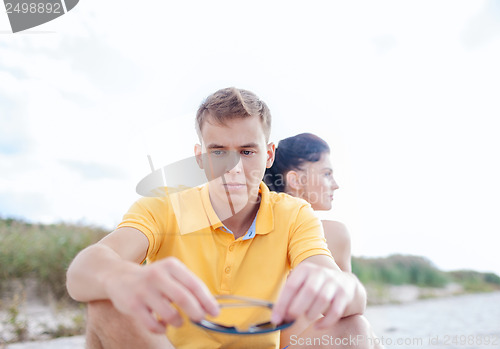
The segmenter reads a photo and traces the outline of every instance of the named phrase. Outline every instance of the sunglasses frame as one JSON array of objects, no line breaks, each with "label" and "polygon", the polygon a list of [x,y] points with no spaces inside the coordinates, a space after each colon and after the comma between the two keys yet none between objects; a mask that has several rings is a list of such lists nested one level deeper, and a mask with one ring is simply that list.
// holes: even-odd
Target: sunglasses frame
[{"label": "sunglasses frame", "polygon": [[[235,326],[227,326],[219,324],[204,319],[198,322],[191,321],[196,325],[202,328],[213,331],[227,334],[248,335],[268,333],[285,329],[291,326],[294,322],[294,321],[283,323],[276,325],[272,324],[270,321],[261,323],[254,325],[243,331],[238,330]],[[221,295],[214,297],[218,300],[229,300],[240,301],[235,303],[219,303],[220,308],[257,306],[264,307],[272,309],[273,303],[263,300],[246,297],[230,295]]]}]

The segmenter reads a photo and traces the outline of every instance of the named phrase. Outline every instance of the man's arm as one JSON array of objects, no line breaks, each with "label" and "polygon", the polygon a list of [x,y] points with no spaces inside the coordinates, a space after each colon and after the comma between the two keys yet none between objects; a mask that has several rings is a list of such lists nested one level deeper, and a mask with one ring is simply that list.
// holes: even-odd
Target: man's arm
[{"label": "man's arm", "polygon": [[164,332],[166,324],[181,325],[182,319],[171,303],[175,303],[186,312],[189,317],[195,320],[200,320],[208,313],[216,316],[218,309],[217,303],[203,282],[191,272],[188,268],[175,258],[166,258],[158,262],[145,266],[139,264],[145,257],[148,249],[149,243],[145,235],[138,230],[133,228],[124,227],[116,230],[96,244],[88,247],[79,253],[70,265],[67,275],[67,286],[69,294],[76,300],[84,302],[102,299],[109,299],[120,312],[137,317],[145,324],[150,331],[159,333]]},{"label": "man's arm", "polygon": [[293,320],[305,314],[311,321],[323,314],[325,316],[317,322],[317,329],[328,328],[341,318],[357,314],[362,314],[366,306],[366,291],[355,275],[347,272],[342,272],[332,259],[325,255],[315,255],[304,260],[292,271],[274,308],[272,318],[273,322],[279,323],[285,320]]},{"label": "man's arm", "polygon": [[120,228],[107,236],[97,243],[86,248],[77,255],[70,265],[67,274],[67,288],[71,297],[78,301],[85,302],[102,299],[109,299],[105,284],[109,280],[109,276],[117,275],[136,270],[140,268],[139,263],[145,258],[149,244],[148,240],[144,234],[133,228]]}]

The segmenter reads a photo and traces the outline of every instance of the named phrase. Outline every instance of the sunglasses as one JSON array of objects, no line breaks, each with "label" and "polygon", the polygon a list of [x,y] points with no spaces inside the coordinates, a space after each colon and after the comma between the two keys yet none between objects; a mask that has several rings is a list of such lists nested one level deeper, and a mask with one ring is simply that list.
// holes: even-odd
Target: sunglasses
[{"label": "sunglasses", "polygon": [[[220,333],[244,335],[268,333],[285,329],[291,326],[295,321],[280,323],[282,324],[274,324],[269,321],[256,324],[244,329],[240,329],[235,326],[228,326],[220,324],[204,319],[198,322],[193,321],[194,324],[202,328]],[[263,307],[268,309],[272,309],[273,303],[263,300],[246,297],[227,295],[220,295],[215,297],[219,302],[220,308],[241,307]],[[225,301],[234,301],[232,302],[223,302]]]}]

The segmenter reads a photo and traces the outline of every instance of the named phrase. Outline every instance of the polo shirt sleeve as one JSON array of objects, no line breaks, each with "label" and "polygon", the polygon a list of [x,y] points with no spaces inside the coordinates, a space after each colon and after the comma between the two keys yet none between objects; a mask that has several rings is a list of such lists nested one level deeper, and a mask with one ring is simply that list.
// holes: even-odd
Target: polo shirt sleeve
[{"label": "polo shirt sleeve", "polygon": [[141,198],[135,202],[124,216],[122,221],[118,226],[118,228],[123,227],[129,227],[134,228],[140,231],[148,238],[149,244],[147,256],[155,255],[158,252],[160,244],[159,234],[160,230],[159,223],[155,218],[156,206],[154,202],[155,198]]},{"label": "polo shirt sleeve", "polygon": [[329,256],[333,259],[332,255],[327,245],[321,222],[314,214],[310,205],[302,205],[299,209],[295,221],[295,223],[291,228],[289,237],[288,256],[290,263],[292,269],[305,259],[314,255],[325,255]]}]

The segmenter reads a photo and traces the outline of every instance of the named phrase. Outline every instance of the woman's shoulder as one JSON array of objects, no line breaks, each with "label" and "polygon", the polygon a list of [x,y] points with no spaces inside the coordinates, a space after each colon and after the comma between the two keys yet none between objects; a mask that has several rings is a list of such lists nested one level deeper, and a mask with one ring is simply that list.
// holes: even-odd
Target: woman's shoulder
[{"label": "woman's shoulder", "polygon": [[336,221],[326,220],[322,221],[325,237],[329,248],[337,264],[341,270],[350,272],[352,270],[351,265],[351,238],[349,233],[346,227],[343,223]]},{"label": "woman's shoulder", "polygon": [[340,238],[345,241],[350,241],[350,235],[348,231],[346,226],[342,223],[337,221],[327,220],[322,220],[323,227],[325,234],[325,236],[329,236],[333,235],[338,239]]},{"label": "woman's shoulder", "polygon": [[324,228],[327,229],[343,231],[347,232],[347,227],[342,222],[330,220],[323,220],[321,221],[322,223]]}]

